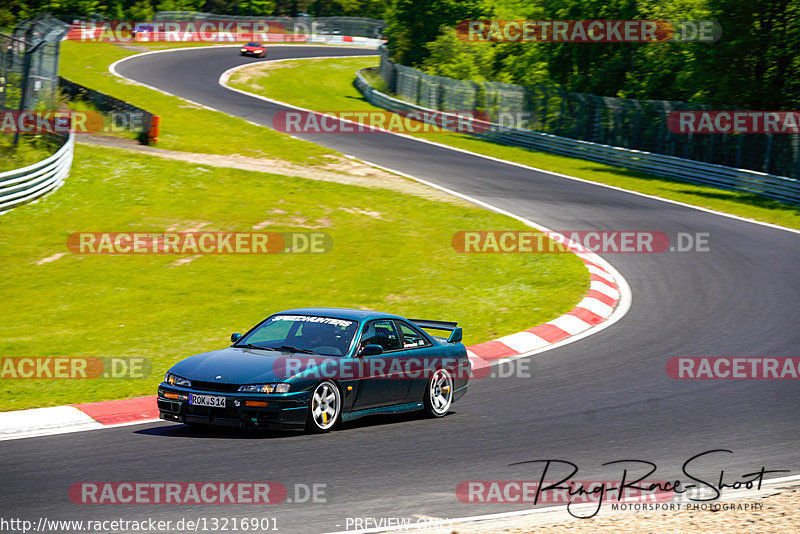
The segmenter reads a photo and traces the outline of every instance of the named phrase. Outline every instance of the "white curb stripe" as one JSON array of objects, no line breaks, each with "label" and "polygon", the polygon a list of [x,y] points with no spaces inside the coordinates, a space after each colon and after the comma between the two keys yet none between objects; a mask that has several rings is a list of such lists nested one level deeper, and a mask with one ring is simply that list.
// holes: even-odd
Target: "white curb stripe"
[{"label": "white curb stripe", "polygon": [[589,328],[591,325],[577,317],[572,315],[563,315],[547,323],[557,327],[571,335],[577,334]]},{"label": "white curb stripe", "polygon": [[601,278],[606,281],[611,285],[615,285],[610,274],[592,265],[585,265],[589,272]]},{"label": "white curb stripe", "polygon": [[549,342],[534,334],[529,332],[519,332],[517,333],[502,337],[496,340],[504,344],[519,353],[523,353],[541,348],[550,344]]},{"label": "white curb stripe", "polygon": [[0,440],[5,440],[64,433],[101,428],[105,427],[77,408],[70,406],[60,406],[56,407],[31,409],[0,413]]},{"label": "white curb stripe", "polygon": [[604,318],[608,318],[613,311],[613,307],[610,306],[593,297],[586,297],[578,304],[577,308],[583,308]]},{"label": "white curb stripe", "polygon": [[613,299],[619,299],[619,292],[615,288],[611,287],[605,283],[598,281],[590,281],[590,290],[595,290],[608,296]]}]

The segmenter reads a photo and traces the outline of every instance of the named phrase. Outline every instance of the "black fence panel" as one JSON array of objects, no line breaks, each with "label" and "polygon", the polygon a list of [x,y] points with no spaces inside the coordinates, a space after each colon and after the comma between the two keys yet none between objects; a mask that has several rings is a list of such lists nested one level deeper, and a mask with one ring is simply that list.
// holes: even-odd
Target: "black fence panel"
[{"label": "black fence panel", "polygon": [[[522,86],[491,82],[474,82],[429,75],[419,70],[392,63],[385,47],[380,47],[381,61],[378,71],[389,89],[399,98],[419,106],[446,111],[477,111],[486,113],[491,122],[507,124],[509,119],[516,128],[568,138],[766,173],[785,177],[800,178],[800,134],[749,134],[735,133],[693,134],[672,132],[667,125],[670,113],[678,111],[702,111],[708,107],[683,102],[624,99],[569,92],[557,87],[545,86]],[[725,111],[739,111],[732,106]]]}]

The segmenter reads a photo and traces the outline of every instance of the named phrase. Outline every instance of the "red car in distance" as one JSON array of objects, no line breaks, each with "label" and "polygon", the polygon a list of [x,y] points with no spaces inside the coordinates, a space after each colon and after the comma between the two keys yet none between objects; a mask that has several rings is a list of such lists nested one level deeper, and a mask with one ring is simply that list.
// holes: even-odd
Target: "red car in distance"
[{"label": "red car in distance", "polygon": [[262,58],[266,58],[267,51],[266,46],[256,42],[249,42],[241,48],[240,52],[242,56],[250,56]]}]

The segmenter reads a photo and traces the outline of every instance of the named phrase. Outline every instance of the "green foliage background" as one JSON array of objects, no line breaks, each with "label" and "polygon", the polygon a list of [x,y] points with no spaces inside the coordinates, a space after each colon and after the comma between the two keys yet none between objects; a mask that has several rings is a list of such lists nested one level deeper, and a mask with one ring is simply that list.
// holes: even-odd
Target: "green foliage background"
[{"label": "green foliage background", "polygon": [[196,11],[230,15],[251,16],[297,16],[301,14],[308,14],[312,16],[344,16],[382,18],[391,0],[9,0],[2,0],[0,4],[0,29],[13,27],[16,22],[31,18],[40,13],[47,12],[68,22],[75,19],[84,20],[101,17],[107,20],[150,20],[157,11]]},{"label": "green foliage background", "polygon": [[[108,19],[148,20],[158,11],[201,11],[231,15],[280,16],[347,16],[381,18],[387,21],[386,37],[394,61],[419,68],[429,73],[470,80],[559,86],[569,91],[636,99],[673,100],[757,110],[795,110],[800,104],[800,2],[792,0],[300,0],[19,0],[0,8],[0,29],[47,10],[65,20],[90,18],[93,14]],[[630,20],[714,20],[722,26],[722,37],[714,43],[682,43],[676,42],[641,44],[619,43],[471,43],[458,40],[453,29],[459,21],[471,19],[514,19],[547,20],[593,19]]]},{"label": "green foliage background", "polygon": [[[393,60],[435,74],[461,79],[498,81],[523,85],[538,84],[559,86],[569,91],[636,99],[673,100],[764,110],[793,110],[800,104],[800,2],[788,0],[552,0],[533,2],[522,0],[395,0],[387,14],[389,45]],[[722,26],[722,39],[712,43],[681,43],[675,42],[644,44],[616,43],[472,43],[458,40],[453,29],[456,23],[466,19],[576,20],[581,19],[644,20],[714,20]]]}]

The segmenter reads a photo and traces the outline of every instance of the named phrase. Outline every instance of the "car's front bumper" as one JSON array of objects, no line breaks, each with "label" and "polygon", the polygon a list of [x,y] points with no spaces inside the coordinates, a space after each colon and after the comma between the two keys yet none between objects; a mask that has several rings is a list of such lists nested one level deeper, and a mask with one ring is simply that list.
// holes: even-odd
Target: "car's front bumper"
[{"label": "car's front bumper", "polygon": [[[310,392],[306,391],[275,395],[265,395],[210,391],[203,391],[160,384],[157,399],[160,418],[170,421],[185,423],[196,423],[227,426],[258,428],[302,429],[306,423]],[[189,402],[192,394],[225,397],[225,407],[198,406]],[[266,402],[267,406],[248,406],[246,401]],[[165,398],[167,393],[178,395],[179,399]]]}]

